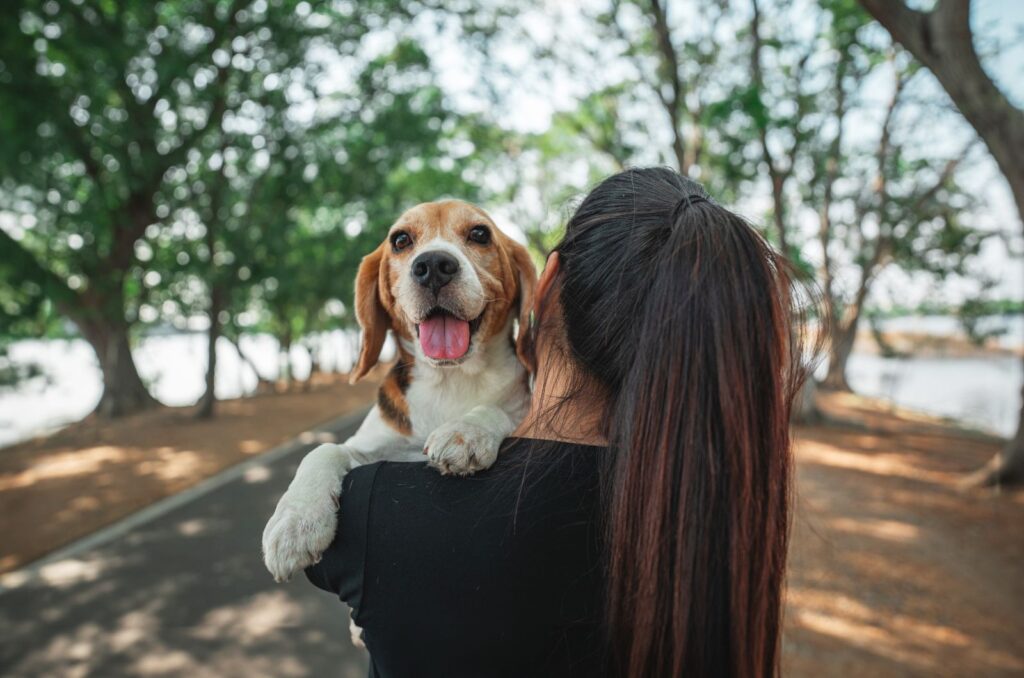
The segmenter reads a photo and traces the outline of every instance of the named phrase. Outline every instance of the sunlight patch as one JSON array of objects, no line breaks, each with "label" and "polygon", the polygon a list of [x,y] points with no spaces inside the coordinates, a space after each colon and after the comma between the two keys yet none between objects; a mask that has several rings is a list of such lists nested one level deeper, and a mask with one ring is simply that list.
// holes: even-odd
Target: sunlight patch
[{"label": "sunlight patch", "polygon": [[124,448],[108,446],[101,446],[41,457],[43,458],[29,468],[19,473],[0,478],[0,491],[30,486],[41,481],[97,473],[103,464],[121,462],[128,458],[128,454]]},{"label": "sunlight patch", "polygon": [[835,518],[830,523],[831,527],[840,531],[868,536],[889,541],[906,542],[917,539],[920,534],[920,530],[917,526],[903,522],[879,519],[857,518],[843,518]]},{"label": "sunlight patch", "polygon": [[76,559],[69,559],[48,564],[41,567],[39,571],[40,578],[48,584],[55,586],[66,586],[99,580],[104,566],[99,561],[87,561]]},{"label": "sunlight patch", "polygon": [[252,484],[265,482],[272,477],[272,472],[268,466],[257,466],[244,471],[243,478],[246,483]]},{"label": "sunlight patch", "polygon": [[260,593],[243,604],[232,606],[225,606],[210,611],[199,622],[193,632],[196,637],[209,640],[221,640],[225,638],[232,638],[241,643],[254,642],[265,638],[281,628],[297,624],[302,618],[302,608],[283,591]]}]

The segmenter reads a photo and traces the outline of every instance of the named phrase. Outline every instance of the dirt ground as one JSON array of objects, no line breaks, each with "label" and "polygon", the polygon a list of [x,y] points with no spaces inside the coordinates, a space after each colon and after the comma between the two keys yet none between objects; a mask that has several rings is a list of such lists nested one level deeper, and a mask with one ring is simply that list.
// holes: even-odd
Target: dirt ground
[{"label": "dirt ground", "polygon": [[369,403],[377,386],[374,378],[351,387],[342,375],[318,375],[309,390],[265,394],[219,403],[216,419],[196,421],[193,408],[164,408],[115,422],[103,422],[90,418],[48,436],[0,449],[0,571],[7,572],[165,497],[175,494],[222,470],[287,441],[310,428]]},{"label": "dirt ground", "polygon": [[[956,485],[963,475],[981,465],[1000,447],[998,441],[849,395],[826,395],[823,407],[841,423],[798,430],[798,500],[790,568],[783,671],[792,676],[1021,675],[1024,665],[1024,492],[960,492]],[[0,451],[0,571],[9,570],[229,466],[264,451],[321,422],[370,402],[374,383],[351,387],[337,379],[321,381],[309,392],[269,395],[222,403],[220,416],[212,422],[196,422],[188,409],[164,409],[110,425],[88,420],[54,435]]]},{"label": "dirt ground", "polygon": [[802,429],[798,441],[798,506],[791,558],[784,649],[784,674],[804,676],[941,676],[1022,675],[1024,669],[1024,493],[958,492],[958,480],[987,461],[1000,446],[997,440],[956,430],[923,417],[890,412],[886,406],[850,395],[825,397],[825,409],[860,426],[831,426]]}]

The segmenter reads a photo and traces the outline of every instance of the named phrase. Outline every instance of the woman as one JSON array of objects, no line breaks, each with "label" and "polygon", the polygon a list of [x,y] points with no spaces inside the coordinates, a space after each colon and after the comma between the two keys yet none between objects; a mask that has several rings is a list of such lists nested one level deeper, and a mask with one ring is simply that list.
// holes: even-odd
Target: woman
[{"label": "woman", "polygon": [[535,386],[531,410],[491,470],[466,479],[444,477],[420,464],[378,464],[357,469],[345,478],[336,540],[321,562],[306,571],[312,581],[350,604],[371,656],[371,676],[598,676],[767,676],[777,673],[783,584],[790,517],[790,407],[801,377],[799,346],[790,319],[791,281],[785,261],[743,220],[710,200],[700,186],[667,169],[631,169],[606,179],[582,201],[540,277],[533,333]]}]

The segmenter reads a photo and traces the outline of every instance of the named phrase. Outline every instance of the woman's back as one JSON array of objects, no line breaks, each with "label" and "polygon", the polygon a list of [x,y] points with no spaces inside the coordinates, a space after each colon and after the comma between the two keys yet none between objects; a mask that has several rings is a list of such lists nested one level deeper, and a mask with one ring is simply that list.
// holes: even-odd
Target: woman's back
[{"label": "woman's back", "polygon": [[320,588],[336,593],[352,607],[372,658],[371,676],[594,676],[602,674],[601,602],[604,588],[601,574],[598,465],[603,448],[511,438],[492,469],[469,478],[444,477],[424,464],[382,463],[356,469],[344,481],[336,539],[321,561],[307,570],[307,577]]}]

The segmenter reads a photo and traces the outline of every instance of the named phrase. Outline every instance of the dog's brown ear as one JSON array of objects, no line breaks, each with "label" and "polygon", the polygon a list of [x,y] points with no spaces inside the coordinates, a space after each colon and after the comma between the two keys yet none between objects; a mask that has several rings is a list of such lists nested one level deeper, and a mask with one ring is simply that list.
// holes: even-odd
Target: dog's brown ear
[{"label": "dog's brown ear", "polygon": [[525,247],[513,241],[511,245],[511,261],[513,269],[517,277],[518,299],[518,329],[516,339],[516,354],[520,361],[532,372],[532,367],[530,357],[532,353],[530,327],[530,319],[534,308],[537,278],[536,268],[528,251]]},{"label": "dog's brown ear", "polygon": [[384,244],[363,258],[357,274],[355,288],[355,306],[356,316],[362,330],[361,347],[358,361],[350,376],[350,383],[354,384],[365,376],[377,363],[391,323],[390,317],[381,300],[381,267],[384,251]]}]

